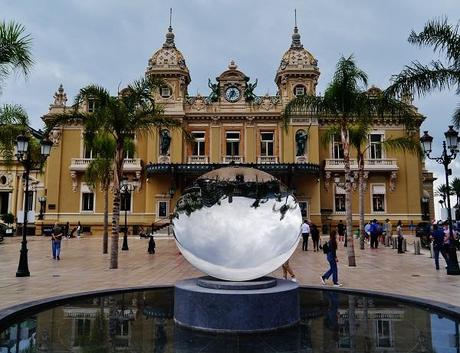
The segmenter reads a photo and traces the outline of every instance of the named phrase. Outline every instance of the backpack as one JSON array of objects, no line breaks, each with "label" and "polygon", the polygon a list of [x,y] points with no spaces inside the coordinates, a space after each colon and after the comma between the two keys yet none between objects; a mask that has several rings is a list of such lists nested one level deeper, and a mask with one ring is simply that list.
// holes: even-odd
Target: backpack
[{"label": "backpack", "polygon": [[329,243],[327,242],[325,242],[322,247],[323,251],[324,254],[328,254],[330,251],[329,247]]}]

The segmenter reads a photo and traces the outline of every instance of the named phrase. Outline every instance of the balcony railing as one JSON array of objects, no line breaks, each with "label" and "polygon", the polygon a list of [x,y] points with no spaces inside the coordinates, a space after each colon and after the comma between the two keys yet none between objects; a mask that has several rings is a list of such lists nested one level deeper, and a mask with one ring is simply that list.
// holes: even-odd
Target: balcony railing
[{"label": "balcony railing", "polygon": [[[73,158],[72,157],[71,162],[69,169],[72,171],[80,172],[84,172],[87,168],[89,164],[93,159],[91,158]],[[141,171],[142,169],[141,163],[141,159],[137,158],[126,158],[125,160],[124,158],[124,163],[123,167],[124,171],[130,172]]]},{"label": "balcony railing", "polygon": [[271,164],[278,163],[278,157],[276,156],[259,156],[257,159],[257,163],[260,164]]},{"label": "balcony railing", "polygon": [[[364,164],[364,169],[367,171],[395,171],[399,169],[396,159],[385,158],[383,159],[365,159]],[[344,171],[344,159],[325,159],[325,170],[330,171]],[[350,166],[351,170],[358,170],[358,164],[356,159],[350,159]]]},{"label": "balcony railing", "polygon": [[243,161],[243,157],[241,156],[224,156],[223,159],[223,163],[225,163],[227,164],[232,162],[237,163],[242,163]]},{"label": "balcony railing", "polygon": [[191,164],[207,164],[209,160],[208,156],[202,156],[196,155],[198,156],[189,156],[188,159],[188,163]]}]

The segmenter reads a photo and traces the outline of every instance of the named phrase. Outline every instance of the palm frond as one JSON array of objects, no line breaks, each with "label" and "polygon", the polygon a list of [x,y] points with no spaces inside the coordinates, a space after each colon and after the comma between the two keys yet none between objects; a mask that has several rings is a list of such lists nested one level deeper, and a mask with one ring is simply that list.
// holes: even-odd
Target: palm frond
[{"label": "palm frond", "polygon": [[458,104],[453,114],[452,121],[456,128],[460,128],[460,104]]},{"label": "palm frond", "polygon": [[420,47],[425,46],[432,46],[434,51],[437,52],[445,51],[448,60],[458,63],[460,60],[460,46],[459,25],[460,24],[452,25],[448,23],[447,17],[435,18],[426,23],[422,31],[419,34],[412,30],[408,39],[409,43],[417,45]]},{"label": "palm frond", "polygon": [[33,63],[31,52],[32,39],[30,35],[25,33],[25,27],[15,22],[8,22],[2,21],[0,24],[0,78],[3,78],[16,69],[22,70],[23,74],[27,76]]},{"label": "palm frond", "polygon": [[445,67],[440,61],[432,61],[430,65],[424,65],[417,61],[415,61],[403,69],[398,75],[393,75],[391,79],[393,82],[385,91],[387,95],[391,95],[393,96],[400,95],[406,92],[416,92],[418,96],[422,96],[435,89],[441,90],[449,88],[460,83],[460,75],[459,70],[452,66]]},{"label": "palm frond", "polygon": [[321,136],[320,141],[323,146],[328,146],[331,141],[333,141],[334,137],[339,136],[340,136],[340,127],[336,125],[331,125],[324,131],[322,132]]},{"label": "palm frond", "polygon": [[407,151],[416,155],[420,158],[424,157],[423,156],[423,152],[420,143],[418,139],[407,136],[402,136],[404,137],[388,138],[381,142],[383,148],[388,151],[388,150],[401,152],[402,151]]},{"label": "palm frond", "polygon": [[27,134],[28,126],[28,117],[23,107],[19,105],[5,105],[0,108],[0,153],[7,165],[12,162],[14,155],[14,150],[17,136],[20,134]]}]

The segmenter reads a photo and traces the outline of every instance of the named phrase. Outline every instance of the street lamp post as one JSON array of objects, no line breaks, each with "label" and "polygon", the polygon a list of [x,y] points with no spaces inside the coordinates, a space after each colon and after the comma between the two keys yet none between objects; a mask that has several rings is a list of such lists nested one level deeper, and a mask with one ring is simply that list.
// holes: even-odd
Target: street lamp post
[{"label": "street lamp post", "polygon": [[134,185],[129,183],[127,177],[124,177],[121,183],[120,190],[123,196],[124,202],[125,213],[124,228],[124,235],[123,239],[122,250],[126,250],[125,251],[129,250],[128,244],[127,231],[127,201],[130,196],[132,191],[134,191]]},{"label": "street lamp post", "polygon": [[[345,175],[345,180],[346,181],[342,182],[340,176],[337,174],[334,175],[334,183],[336,186],[341,188],[347,190],[347,186],[351,188],[354,182],[354,176],[352,172],[348,175],[349,176]],[[347,247],[348,243],[347,242],[348,238],[347,233],[348,235],[348,231],[347,229],[345,236],[344,247]],[[346,198],[350,197],[348,191],[345,195]],[[351,231],[352,235],[353,237],[353,231],[352,233]]]},{"label": "street lamp post", "polygon": [[[448,275],[460,275],[460,270],[456,253],[456,249],[454,240],[452,224],[451,206],[450,201],[450,195],[449,176],[452,172],[448,165],[455,159],[460,147],[458,132],[453,129],[453,126],[449,126],[449,130],[444,133],[446,141],[443,141],[443,150],[440,157],[430,157],[430,153],[432,152],[432,145],[433,137],[428,134],[428,131],[424,131],[424,135],[420,139],[423,151],[426,157],[444,166],[446,186],[448,220],[449,232],[449,248],[447,272]],[[449,154],[447,150],[451,151]]]},{"label": "street lamp post", "polygon": [[32,159],[28,137],[24,135],[17,135],[17,152],[16,156],[19,162],[21,162],[24,168],[23,177],[25,180],[25,186],[24,205],[23,218],[22,239],[18,269],[16,273],[16,277],[22,277],[31,276],[28,267],[28,253],[26,236],[27,236],[28,213],[29,195],[29,176],[31,169],[41,162],[43,162],[49,156],[53,143],[48,140],[42,140],[40,143],[40,161],[33,161]]}]

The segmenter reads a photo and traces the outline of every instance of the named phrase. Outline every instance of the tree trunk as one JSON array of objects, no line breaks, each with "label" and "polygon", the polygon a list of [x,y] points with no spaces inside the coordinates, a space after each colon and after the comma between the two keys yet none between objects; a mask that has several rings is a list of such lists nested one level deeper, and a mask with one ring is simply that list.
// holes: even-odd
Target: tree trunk
[{"label": "tree trunk", "polygon": [[341,130],[341,137],[344,153],[345,184],[345,190],[346,194],[345,201],[346,214],[347,242],[347,247],[348,265],[352,267],[356,266],[356,262],[354,249],[354,245],[352,223],[352,201],[351,203],[352,184],[350,181],[350,161],[349,138],[348,129],[346,125],[342,125]]},{"label": "tree trunk", "polygon": [[118,269],[118,252],[119,248],[118,244],[119,236],[119,229],[120,207],[120,182],[122,178],[123,172],[123,139],[121,142],[117,141],[115,161],[114,164],[114,169],[113,192],[114,194],[113,203],[112,226],[111,241],[110,269]]},{"label": "tree trunk", "polygon": [[364,242],[365,238],[364,225],[365,224],[364,217],[364,156],[362,152],[358,150],[358,167],[359,189],[359,223],[360,249],[363,250],[365,249]]},{"label": "tree trunk", "polygon": [[103,241],[103,254],[107,254],[108,252],[108,220],[109,200],[109,185],[105,185],[104,188],[104,220]]}]

